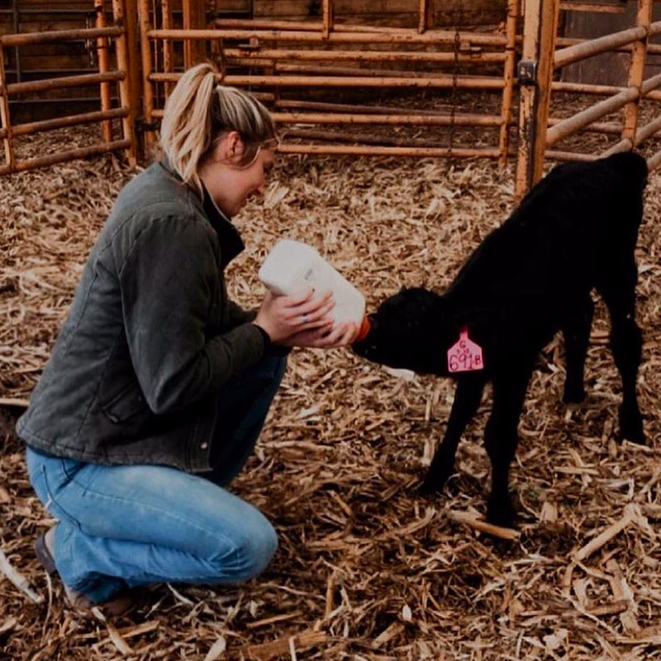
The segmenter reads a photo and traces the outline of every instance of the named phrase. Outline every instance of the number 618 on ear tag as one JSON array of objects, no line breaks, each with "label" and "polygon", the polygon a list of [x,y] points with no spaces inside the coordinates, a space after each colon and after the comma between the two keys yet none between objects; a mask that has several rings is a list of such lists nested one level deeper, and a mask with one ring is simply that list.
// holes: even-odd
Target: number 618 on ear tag
[{"label": "number 618 on ear tag", "polygon": [[467,329],[463,329],[460,334],[460,339],[447,351],[448,365],[448,369],[450,373],[469,371],[478,371],[484,368],[482,349],[479,345],[469,339]]}]

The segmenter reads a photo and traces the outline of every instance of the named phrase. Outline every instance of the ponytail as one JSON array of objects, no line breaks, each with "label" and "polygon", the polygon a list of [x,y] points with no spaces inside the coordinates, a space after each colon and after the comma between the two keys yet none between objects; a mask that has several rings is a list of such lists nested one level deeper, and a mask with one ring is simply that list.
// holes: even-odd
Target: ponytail
[{"label": "ponytail", "polygon": [[246,148],[240,165],[246,165],[254,160],[261,145],[277,137],[273,120],[267,109],[251,95],[235,88],[217,85],[215,78],[217,71],[211,63],[204,63],[191,68],[183,74],[166,103],[161,128],[161,146],[171,165],[184,181],[201,192],[202,186],[197,171],[221,136],[230,131],[238,132]]}]

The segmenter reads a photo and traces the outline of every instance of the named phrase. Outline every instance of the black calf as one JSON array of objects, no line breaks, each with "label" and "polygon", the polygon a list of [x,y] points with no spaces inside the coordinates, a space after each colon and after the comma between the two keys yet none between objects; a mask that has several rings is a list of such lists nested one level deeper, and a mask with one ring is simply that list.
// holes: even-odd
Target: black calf
[{"label": "black calf", "polygon": [[[635,320],[635,290],[637,275],[634,251],[643,209],[643,192],[647,178],[646,161],[639,155],[627,152],[589,163],[559,165],[527,195],[517,210],[475,250],[443,296],[420,288],[405,290],[387,299],[371,317],[372,331],[353,348],[357,354],[377,363],[454,378],[458,384],[444,439],[435,454],[422,489],[429,492],[440,491],[454,469],[455,454],[461,435],[479,406],[486,382],[493,383],[493,408],[485,430],[485,445],[492,464],[492,489],[488,504],[488,520],[499,525],[512,525],[514,515],[508,492],[508,472],[518,444],[517,427],[533,365],[540,351],[560,329],[566,341],[566,380],[563,400],[576,403],[584,399],[583,372],[593,314],[591,291],[596,288],[608,307],[611,323],[610,346],[623,383],[623,399],[619,415],[621,437],[639,443],[645,443],[641,416],[636,397],[636,378],[641,356],[641,334]],[[460,339],[463,330],[474,345]]]}]

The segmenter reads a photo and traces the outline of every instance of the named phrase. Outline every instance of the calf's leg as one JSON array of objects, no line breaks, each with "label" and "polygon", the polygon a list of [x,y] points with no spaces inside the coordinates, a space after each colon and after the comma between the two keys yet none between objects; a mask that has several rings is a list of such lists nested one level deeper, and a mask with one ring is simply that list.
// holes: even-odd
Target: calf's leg
[{"label": "calf's leg", "polygon": [[455,456],[461,436],[466,426],[474,416],[480,404],[485,383],[484,376],[471,374],[463,376],[456,386],[455,397],[447,427],[443,440],[435,453],[420,492],[427,494],[442,491],[447,480],[454,471]]},{"label": "calf's leg", "polygon": [[488,501],[487,520],[491,523],[507,527],[513,526],[515,513],[511,503],[508,487],[510,465],[515,455],[518,442],[517,429],[531,371],[522,372],[514,371],[505,377],[493,381],[493,409],[485,429],[485,445],[492,464],[492,490]]},{"label": "calf's leg", "polygon": [[565,339],[566,361],[566,377],[563,400],[567,403],[579,403],[585,398],[584,381],[584,368],[594,311],[594,304],[588,292],[587,295],[562,324],[562,331]]},{"label": "calf's leg", "polygon": [[635,319],[635,289],[637,277],[637,269],[633,256],[619,268],[609,269],[609,275],[597,286],[609,310],[611,323],[610,344],[616,366],[622,378],[623,398],[619,413],[620,433],[622,438],[641,444],[645,443],[642,419],[637,399],[636,388],[637,372],[641,361],[642,347],[642,335]]}]

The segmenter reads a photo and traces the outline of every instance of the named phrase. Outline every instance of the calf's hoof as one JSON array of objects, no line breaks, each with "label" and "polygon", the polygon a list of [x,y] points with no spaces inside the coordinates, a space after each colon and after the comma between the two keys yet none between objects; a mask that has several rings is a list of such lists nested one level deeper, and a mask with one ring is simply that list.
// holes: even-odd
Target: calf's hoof
[{"label": "calf's hoof", "polygon": [[647,441],[643,430],[642,423],[635,425],[628,425],[620,424],[620,432],[621,440],[627,440],[635,444],[646,445]]},{"label": "calf's hoof", "polygon": [[487,522],[497,526],[508,528],[514,528],[515,526],[516,513],[509,501],[505,502],[500,501],[496,502],[491,501],[488,505],[487,514]]},{"label": "calf's hoof", "polygon": [[442,491],[442,487],[440,487],[432,481],[425,479],[419,488],[420,495],[424,496],[428,496],[437,494]]},{"label": "calf's hoof", "polygon": [[423,483],[420,488],[420,493],[423,495],[430,495],[437,494],[442,492],[448,480],[452,474],[452,471],[449,471],[442,468],[439,470],[435,470],[433,464],[426,474]]},{"label": "calf's hoof", "polygon": [[641,414],[636,408],[629,410],[623,407],[620,411],[619,422],[620,434],[621,440],[627,440],[634,443],[645,445],[646,440],[643,428],[643,422]]}]

